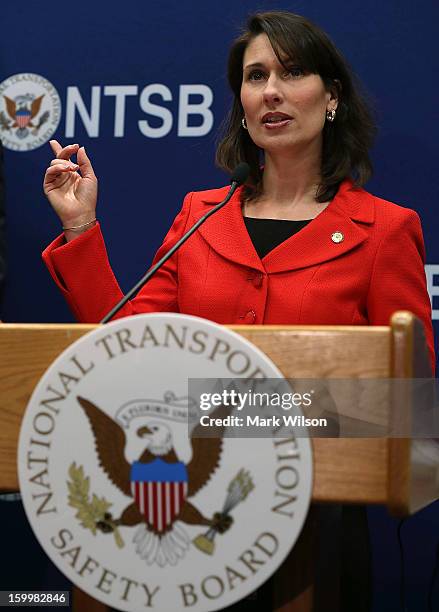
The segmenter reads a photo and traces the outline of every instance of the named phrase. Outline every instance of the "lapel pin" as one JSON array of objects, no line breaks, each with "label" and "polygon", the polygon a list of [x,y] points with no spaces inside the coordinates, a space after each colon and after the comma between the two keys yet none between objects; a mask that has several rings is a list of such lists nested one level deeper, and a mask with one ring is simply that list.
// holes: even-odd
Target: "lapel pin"
[{"label": "lapel pin", "polygon": [[344,236],[342,232],[338,231],[335,231],[331,236],[331,240],[335,243],[340,243],[344,240]]}]

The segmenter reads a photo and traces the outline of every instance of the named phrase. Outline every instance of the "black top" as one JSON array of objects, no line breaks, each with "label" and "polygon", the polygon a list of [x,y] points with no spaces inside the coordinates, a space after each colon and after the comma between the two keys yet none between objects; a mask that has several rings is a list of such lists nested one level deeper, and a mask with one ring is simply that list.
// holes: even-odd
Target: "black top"
[{"label": "black top", "polygon": [[277,246],[299,231],[309,223],[312,219],[304,220],[284,220],[244,217],[244,222],[255,249],[258,255],[261,259]]}]

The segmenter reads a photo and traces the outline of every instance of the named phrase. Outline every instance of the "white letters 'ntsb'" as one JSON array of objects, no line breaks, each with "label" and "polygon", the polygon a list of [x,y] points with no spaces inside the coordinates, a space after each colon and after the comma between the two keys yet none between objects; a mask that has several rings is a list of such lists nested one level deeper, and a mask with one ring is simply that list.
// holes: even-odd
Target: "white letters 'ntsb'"
[{"label": "white letters 'ntsb'", "polygon": [[[141,134],[148,138],[163,138],[173,130],[174,116],[170,106],[174,99],[171,90],[164,84],[154,83],[146,86],[141,90],[135,85],[92,86],[90,91],[83,95],[77,86],[67,87],[65,137],[73,139],[77,130],[77,118],[81,123],[88,136],[95,138],[99,136],[102,116],[110,112],[114,113],[113,136],[118,138],[124,137],[127,115],[133,117]],[[214,119],[211,108],[213,101],[213,93],[210,87],[204,84],[183,84],[179,86],[176,129],[178,137],[201,137],[207,135],[213,127]],[[128,99],[134,97],[138,100],[137,105],[147,118],[138,120],[134,101]]]}]

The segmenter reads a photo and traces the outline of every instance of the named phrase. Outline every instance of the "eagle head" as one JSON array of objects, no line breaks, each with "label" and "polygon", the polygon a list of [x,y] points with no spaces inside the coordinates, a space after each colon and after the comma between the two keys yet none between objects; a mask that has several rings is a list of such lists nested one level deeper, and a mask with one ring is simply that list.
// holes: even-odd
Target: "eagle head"
[{"label": "eagle head", "polygon": [[171,430],[166,424],[156,421],[148,421],[146,425],[144,425],[137,429],[137,436],[145,440],[147,450],[153,454],[158,456],[167,454],[173,447],[173,442]]}]

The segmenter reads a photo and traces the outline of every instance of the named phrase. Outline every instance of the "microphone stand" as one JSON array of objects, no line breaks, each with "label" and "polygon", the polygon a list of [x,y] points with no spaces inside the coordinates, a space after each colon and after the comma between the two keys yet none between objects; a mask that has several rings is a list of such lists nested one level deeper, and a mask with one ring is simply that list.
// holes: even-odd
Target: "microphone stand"
[{"label": "microphone stand", "polygon": [[180,247],[210,216],[214,214],[226,204],[230,200],[236,189],[243,181],[239,180],[232,180],[231,187],[225,199],[214,207],[198,220],[164,256],[151,268],[147,272],[137,283],[110,311],[100,322],[100,324],[104,324],[111,320],[116,313],[144,286],[159,269]]}]

